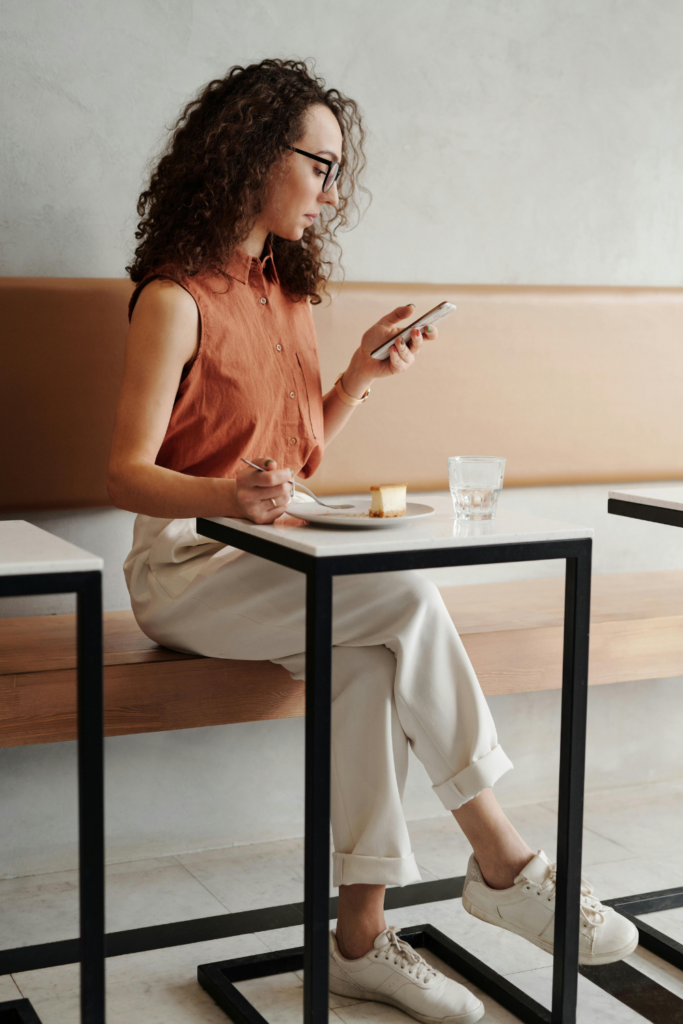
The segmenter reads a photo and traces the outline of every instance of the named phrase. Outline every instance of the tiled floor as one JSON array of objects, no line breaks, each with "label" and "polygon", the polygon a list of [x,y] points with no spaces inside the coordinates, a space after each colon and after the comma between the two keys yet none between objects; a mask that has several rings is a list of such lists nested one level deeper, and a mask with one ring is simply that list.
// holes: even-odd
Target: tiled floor
[{"label": "tiled floor", "polygon": [[[277,842],[115,864],[108,867],[108,930],[116,930],[288,903],[302,899],[302,840]],[[647,786],[591,795],[587,798],[584,839],[584,873],[603,898],[683,885],[683,786],[682,782]],[[301,944],[302,928],[289,928],[112,958],[107,965],[109,1024],[225,1024],[226,1017],[196,983],[197,964]],[[479,922],[465,913],[458,900],[403,909],[387,916],[398,927],[429,922],[450,935],[541,1002],[550,1004],[551,958],[522,939]],[[65,938],[77,934],[77,872],[61,872],[0,881],[0,947],[5,948]],[[29,997],[44,1024],[73,1024],[78,1018],[78,966],[73,965],[0,977],[0,1001]],[[425,880],[464,874],[470,847],[449,816],[411,823],[414,850]],[[302,978],[294,973],[240,984],[271,1024],[301,1021]],[[628,1024],[644,1019],[581,977],[579,989],[579,1021],[583,1024]],[[509,817],[531,845],[553,855],[556,815],[550,803],[508,808]],[[331,997],[330,1020],[350,1024],[406,1024],[409,1018],[387,1006]],[[683,975],[651,955],[641,950],[628,961],[683,999]],[[647,916],[652,924],[683,942],[683,909]],[[506,1024],[515,1018],[485,997],[488,1024]]]}]

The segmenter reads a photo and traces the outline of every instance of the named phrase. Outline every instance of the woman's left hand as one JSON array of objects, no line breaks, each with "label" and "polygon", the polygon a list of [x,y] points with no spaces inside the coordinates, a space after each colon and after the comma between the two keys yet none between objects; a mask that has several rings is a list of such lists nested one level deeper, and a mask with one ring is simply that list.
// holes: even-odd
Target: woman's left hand
[{"label": "woman's left hand", "polygon": [[343,387],[352,397],[360,397],[375,378],[385,377],[405,372],[412,366],[423,345],[425,335],[432,341],[438,337],[437,327],[423,328],[424,333],[418,329],[412,330],[408,344],[404,343],[403,339],[397,339],[397,343],[391,346],[388,359],[376,360],[371,358],[371,353],[382,345],[400,329],[400,322],[413,315],[415,307],[411,304],[399,307],[381,319],[364,334],[360,346],[353,355],[351,362],[343,377]]}]

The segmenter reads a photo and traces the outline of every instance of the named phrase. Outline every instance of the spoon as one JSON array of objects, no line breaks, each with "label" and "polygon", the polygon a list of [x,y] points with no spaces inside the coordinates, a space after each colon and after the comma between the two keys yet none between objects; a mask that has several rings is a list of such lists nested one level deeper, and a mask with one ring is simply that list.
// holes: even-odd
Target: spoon
[{"label": "spoon", "polygon": [[[316,502],[324,507],[337,510],[350,509],[355,506],[352,504],[342,504],[336,505],[323,502],[311,491],[303,485],[292,480],[291,482],[294,494],[294,488],[297,487],[304,491],[313,498]],[[262,468],[242,457],[241,461],[245,462],[248,465],[260,471],[266,471]]]}]

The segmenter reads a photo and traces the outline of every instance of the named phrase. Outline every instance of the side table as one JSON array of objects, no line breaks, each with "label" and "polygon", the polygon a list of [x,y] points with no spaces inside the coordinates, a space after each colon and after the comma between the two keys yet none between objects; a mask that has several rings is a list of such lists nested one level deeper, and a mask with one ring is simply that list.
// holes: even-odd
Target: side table
[{"label": "side table", "polygon": [[[78,743],[80,950],[81,974],[81,1024],[105,1024],[104,857],[102,597],[102,559],[24,521],[0,521],[0,597],[64,593],[75,593],[77,597],[77,640],[78,662],[77,679]],[[33,1024],[39,1020],[26,999],[0,1005],[0,1021],[5,1010],[8,1020]]]},{"label": "side table", "polygon": [[420,522],[387,529],[325,529],[285,516],[272,526],[259,526],[245,520],[221,518],[197,519],[198,533],[306,574],[306,705],[304,907],[304,949],[293,949],[199,966],[198,981],[231,1018],[241,1024],[266,1024],[262,1016],[233,984],[239,980],[304,969],[304,1024],[322,1024],[328,1020],[330,752],[332,607],[333,578],[338,575],[549,559],[565,559],[566,571],[557,861],[556,935],[551,1012],[429,924],[406,930],[401,937],[415,946],[424,946],[528,1024],[575,1024],[578,968],[579,922],[590,602],[592,530],[529,516],[500,512],[495,520],[483,522],[454,521],[449,496],[427,499],[437,506],[436,515]]}]

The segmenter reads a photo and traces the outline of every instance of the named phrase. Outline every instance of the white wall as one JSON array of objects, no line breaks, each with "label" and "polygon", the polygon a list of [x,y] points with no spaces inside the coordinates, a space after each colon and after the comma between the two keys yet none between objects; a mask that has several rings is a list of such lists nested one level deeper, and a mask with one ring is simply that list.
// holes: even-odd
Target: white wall
[{"label": "white wall", "polygon": [[375,198],[365,222],[345,240],[348,277],[353,280],[512,283],[678,285],[683,281],[683,63],[680,58],[683,12],[680,0],[346,0],[259,0],[87,0],[4,0],[1,26],[0,85],[2,121],[0,221],[4,236],[0,275],[121,276],[129,252],[142,170],[182,104],[205,82],[233,65],[272,56],[314,57],[327,80],[361,102],[370,133],[368,182]]}]

